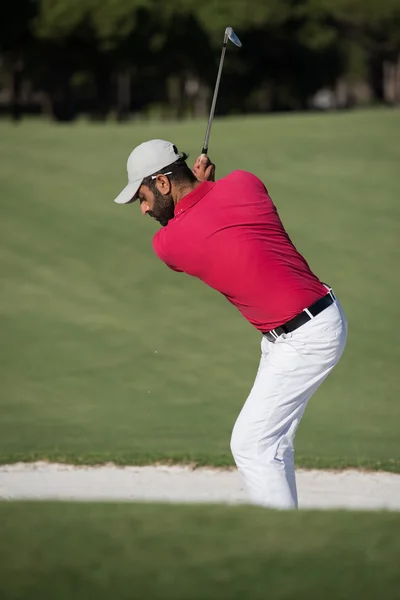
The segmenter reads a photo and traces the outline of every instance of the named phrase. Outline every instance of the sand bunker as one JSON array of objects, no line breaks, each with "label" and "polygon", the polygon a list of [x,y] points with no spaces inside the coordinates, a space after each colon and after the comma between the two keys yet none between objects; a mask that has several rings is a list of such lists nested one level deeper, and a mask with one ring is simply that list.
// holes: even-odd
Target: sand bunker
[{"label": "sand bunker", "polygon": [[[23,499],[94,500],[236,503],[250,502],[237,470],[225,470],[206,468],[193,469],[181,466],[161,466],[119,467],[112,465],[97,467],[85,467],[40,462],[0,466],[0,499],[6,500]],[[400,475],[380,472],[363,472],[348,470],[339,472],[316,470],[297,470],[297,477],[300,508],[314,508],[377,509],[400,510]]]}]

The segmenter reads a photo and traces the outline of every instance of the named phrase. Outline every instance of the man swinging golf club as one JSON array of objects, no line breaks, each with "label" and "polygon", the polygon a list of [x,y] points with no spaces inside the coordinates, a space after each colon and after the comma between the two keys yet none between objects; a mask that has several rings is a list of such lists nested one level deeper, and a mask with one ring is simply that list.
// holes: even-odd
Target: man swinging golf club
[{"label": "man swinging golf club", "polygon": [[293,508],[297,506],[293,444],[296,430],[309,399],[339,360],[346,343],[347,323],[340,304],[330,289],[316,277],[290,240],[264,184],[252,173],[237,170],[214,183],[214,167],[206,157],[199,156],[192,171],[172,143],[161,140],[152,140],[135,147],[128,160],[129,183],[115,201],[122,204],[139,200],[142,213],[152,216],[163,226],[153,238],[154,253],[173,270],[194,276],[223,294],[262,335],[260,364],[254,385],[234,426],[231,442],[232,453],[254,503],[277,508]]},{"label": "man swinging golf club", "polygon": [[274,204],[263,182],[251,173],[237,170],[215,182],[215,168],[203,151],[208,148],[208,139],[192,170],[186,164],[187,155],[181,155],[172,143],[161,140],[151,140],[136,147],[129,156],[127,166],[129,183],[115,201],[123,205],[139,199],[141,211],[157,220],[162,226],[153,239],[154,253],[172,269],[196,277],[225,296],[262,335],[260,364],[253,387],[238,417],[232,432],[231,451],[253,502],[260,505],[284,509],[294,508],[298,506],[294,465],[294,436],[308,401],[339,360],[345,347],[347,334],[347,321],[342,309],[332,290],[313,273],[306,261],[293,245],[281,222]]}]

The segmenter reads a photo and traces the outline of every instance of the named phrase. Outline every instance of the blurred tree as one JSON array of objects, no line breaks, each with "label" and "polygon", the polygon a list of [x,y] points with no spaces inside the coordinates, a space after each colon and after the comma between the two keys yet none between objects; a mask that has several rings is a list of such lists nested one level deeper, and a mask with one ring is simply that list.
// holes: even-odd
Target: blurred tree
[{"label": "blurred tree", "polygon": [[[332,25],[329,13],[320,9],[318,3],[305,0],[285,0],[278,2],[274,1],[260,3],[258,12],[251,12],[250,7],[246,18],[247,26],[243,35],[243,49],[237,55],[237,63],[236,74],[241,72],[243,81],[241,86],[249,91],[241,108],[250,111],[307,109],[309,98],[321,87],[334,82],[339,70],[339,58],[336,45],[337,41],[337,33]],[[235,74],[231,72],[230,85],[234,85]]]},{"label": "blurred tree", "polygon": [[336,28],[340,35],[340,47],[342,59],[342,80],[346,81],[351,94],[351,84],[357,81],[367,81],[375,97],[379,100],[384,100],[390,103],[400,103],[400,3],[396,0],[381,0],[377,2],[361,0],[324,0],[325,5],[331,14]]},{"label": "blurred tree", "polygon": [[21,117],[20,97],[19,99],[23,74],[25,67],[26,58],[33,41],[31,33],[31,28],[33,20],[36,15],[36,4],[35,0],[13,0],[13,2],[5,2],[0,5],[0,52],[2,56],[3,68],[10,79],[11,103],[10,103],[12,118],[17,121]]},{"label": "blurred tree", "polygon": [[122,121],[132,112],[145,112],[156,106],[161,108],[160,116],[180,118],[207,114],[218,65],[224,28],[230,24],[244,42],[241,51],[230,49],[227,54],[217,110],[219,114],[254,111],[306,109],[317,91],[324,89],[337,90],[337,105],[348,106],[369,94],[392,103],[400,103],[400,5],[398,0],[381,0],[377,3],[364,0],[201,0],[37,0],[14,0],[4,4],[0,27],[0,51],[12,80],[13,104],[16,108],[21,80],[28,77],[43,93],[45,110],[57,119],[70,120],[80,111],[88,112],[95,118],[104,118],[112,112]]},{"label": "blurred tree", "polygon": [[34,31],[40,43],[33,67],[35,81],[45,94],[46,112],[59,120],[72,120],[83,106],[74,101],[78,89],[80,100],[85,106],[85,99],[97,98],[95,111],[91,111],[94,117],[104,118],[110,110],[110,67],[107,55],[101,50],[95,25],[93,21],[93,12],[100,3],[93,0],[39,0],[39,8]]},{"label": "blurred tree", "polygon": [[[97,66],[84,65],[82,60],[82,67],[95,69],[97,93],[101,95],[102,79],[106,80],[105,87],[109,87],[110,68],[113,74],[117,100],[115,108],[119,119],[123,119],[127,115],[132,104],[138,108],[151,102],[167,103],[175,109],[171,113],[178,118],[185,114],[185,97],[191,96],[190,89],[204,87],[213,57],[208,37],[190,11],[184,10],[176,12],[182,5],[167,4],[158,0],[87,0],[83,2],[76,0],[42,0],[36,30],[37,34],[41,39],[50,40],[59,47],[64,44],[71,48],[71,44],[78,39],[91,39],[91,44],[96,47],[98,56]],[[131,94],[133,88],[135,96],[132,101]]]}]

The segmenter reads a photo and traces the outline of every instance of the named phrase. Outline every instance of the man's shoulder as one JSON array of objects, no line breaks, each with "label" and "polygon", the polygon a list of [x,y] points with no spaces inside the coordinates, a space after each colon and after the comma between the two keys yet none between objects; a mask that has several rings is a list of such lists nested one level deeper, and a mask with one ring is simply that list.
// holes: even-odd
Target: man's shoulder
[{"label": "man's shoulder", "polygon": [[250,172],[243,170],[238,169],[233,171],[227,175],[223,178],[218,181],[220,182],[224,182],[228,185],[237,186],[235,185],[251,186],[255,186],[264,188],[264,184],[257,176]]},{"label": "man's shoulder", "polygon": [[167,250],[168,240],[166,234],[168,227],[169,226],[162,228],[158,231],[156,233],[153,237],[152,243],[155,253],[161,258],[163,257],[160,255],[165,255]]},{"label": "man's shoulder", "polygon": [[179,255],[175,250],[177,246],[173,239],[172,229],[171,225],[171,221],[167,226],[159,230],[153,237],[152,243],[154,252],[158,257],[163,262],[171,269],[178,272],[183,272],[179,265],[180,261]]},{"label": "man's shoulder", "polygon": [[175,233],[176,227],[176,223],[175,219],[171,219],[171,220],[165,227],[161,227],[156,233],[153,237],[152,242],[153,248],[156,254],[163,260],[167,258],[175,248],[177,244],[177,240],[180,237],[178,232]]}]

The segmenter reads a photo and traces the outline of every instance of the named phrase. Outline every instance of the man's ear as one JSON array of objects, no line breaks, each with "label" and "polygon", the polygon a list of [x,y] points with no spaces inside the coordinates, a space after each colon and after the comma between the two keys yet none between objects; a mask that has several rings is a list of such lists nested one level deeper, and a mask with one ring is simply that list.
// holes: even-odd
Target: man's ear
[{"label": "man's ear", "polygon": [[171,193],[171,183],[169,179],[166,175],[160,174],[158,174],[156,178],[156,186],[159,192],[164,195],[167,195]]}]

